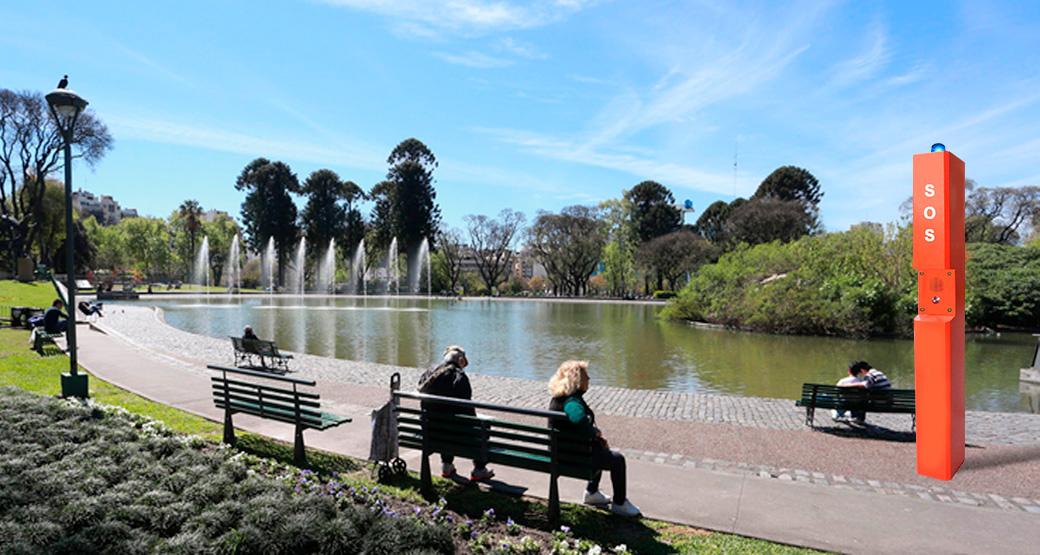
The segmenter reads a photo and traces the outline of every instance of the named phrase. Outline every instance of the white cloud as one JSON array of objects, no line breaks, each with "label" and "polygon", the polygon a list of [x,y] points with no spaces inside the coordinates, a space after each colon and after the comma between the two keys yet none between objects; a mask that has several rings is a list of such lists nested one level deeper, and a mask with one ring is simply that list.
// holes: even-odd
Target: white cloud
[{"label": "white cloud", "polygon": [[832,72],[833,76],[830,80],[831,85],[840,88],[852,86],[875,77],[887,67],[892,55],[891,49],[888,45],[887,35],[880,24],[875,24],[872,29],[869,43],[864,52],[850,59],[842,61],[835,66]]},{"label": "white cloud", "polygon": [[510,66],[514,63],[510,60],[496,58],[480,52],[474,51],[470,51],[464,54],[454,54],[443,52],[433,52],[432,55],[452,64],[478,68],[498,68]]},{"label": "white cloud", "polygon": [[532,44],[516,40],[510,37],[504,37],[498,41],[497,48],[499,49],[527,59],[547,59],[548,55],[540,51]]}]

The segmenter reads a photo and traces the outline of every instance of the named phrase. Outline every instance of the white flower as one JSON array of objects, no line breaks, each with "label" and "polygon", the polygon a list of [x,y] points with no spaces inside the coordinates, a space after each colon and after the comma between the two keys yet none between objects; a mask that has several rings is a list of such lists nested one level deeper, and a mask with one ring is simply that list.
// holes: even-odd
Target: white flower
[{"label": "white flower", "polygon": [[586,555],[601,555],[602,551],[602,548],[598,545],[593,545],[589,550]]},{"label": "white flower", "polygon": [[629,552],[626,544],[620,544],[613,549],[617,553],[627,553]]}]

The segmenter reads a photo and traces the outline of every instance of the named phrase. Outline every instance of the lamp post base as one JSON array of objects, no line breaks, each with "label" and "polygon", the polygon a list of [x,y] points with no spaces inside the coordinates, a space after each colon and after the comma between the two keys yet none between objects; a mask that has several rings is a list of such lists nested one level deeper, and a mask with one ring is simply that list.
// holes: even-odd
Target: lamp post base
[{"label": "lamp post base", "polygon": [[81,373],[74,375],[67,373],[61,374],[62,398],[71,397],[88,398],[88,375]]}]

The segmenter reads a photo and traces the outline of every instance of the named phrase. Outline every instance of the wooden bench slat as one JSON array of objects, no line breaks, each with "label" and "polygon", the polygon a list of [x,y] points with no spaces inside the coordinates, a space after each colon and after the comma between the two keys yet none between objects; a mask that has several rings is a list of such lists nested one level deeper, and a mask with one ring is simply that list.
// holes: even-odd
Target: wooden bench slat
[{"label": "wooden bench slat", "polygon": [[806,408],[806,424],[813,427],[814,412],[816,408],[844,411],[886,413],[901,413],[914,415],[914,424],[916,424],[916,390],[855,388],[843,387],[834,385],[805,383],[802,387],[801,398],[796,401],[796,406]]}]

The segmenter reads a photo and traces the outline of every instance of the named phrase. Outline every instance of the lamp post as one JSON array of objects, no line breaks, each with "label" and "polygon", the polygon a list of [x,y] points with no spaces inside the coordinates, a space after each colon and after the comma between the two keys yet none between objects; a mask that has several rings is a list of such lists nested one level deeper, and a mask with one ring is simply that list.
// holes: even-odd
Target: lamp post
[{"label": "lamp post", "polygon": [[71,170],[72,162],[71,143],[73,139],[73,131],[79,115],[87,105],[87,101],[74,92],[65,88],[67,82],[64,78],[58,88],[46,95],[50,111],[62,135],[64,146],[66,243],[67,309],[69,316],[69,324],[67,330],[68,353],[70,361],[70,373],[61,375],[62,397],[76,396],[84,398],[88,396],[88,375],[78,373],[76,338],[76,286],[74,276],[74,232],[72,210],[72,175]]}]

